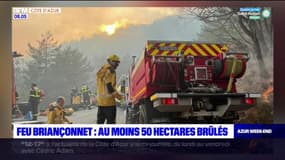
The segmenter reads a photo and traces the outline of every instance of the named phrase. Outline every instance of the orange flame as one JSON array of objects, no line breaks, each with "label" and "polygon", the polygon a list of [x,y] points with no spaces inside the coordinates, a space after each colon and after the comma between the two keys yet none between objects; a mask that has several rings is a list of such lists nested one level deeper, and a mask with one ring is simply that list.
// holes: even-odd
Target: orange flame
[{"label": "orange flame", "polygon": [[268,103],[269,103],[269,97],[270,95],[273,91],[273,85],[271,85],[266,89],[267,90],[263,92],[262,96],[264,101]]},{"label": "orange flame", "polygon": [[123,20],[117,21],[115,23],[108,25],[104,24],[100,26],[100,31],[103,32],[107,33],[110,36],[114,34],[115,34],[116,30],[120,28],[126,28],[128,23],[128,20],[126,19],[121,19]]}]

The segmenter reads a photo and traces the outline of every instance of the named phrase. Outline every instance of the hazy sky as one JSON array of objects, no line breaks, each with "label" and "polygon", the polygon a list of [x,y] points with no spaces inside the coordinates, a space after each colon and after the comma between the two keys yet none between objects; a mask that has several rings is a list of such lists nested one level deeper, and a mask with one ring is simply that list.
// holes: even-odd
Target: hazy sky
[{"label": "hazy sky", "polygon": [[14,51],[18,51],[24,54],[28,53],[27,46],[29,42],[33,43],[40,39],[40,36],[47,31],[51,31],[57,41],[61,43],[65,42],[78,41],[91,38],[95,35],[105,35],[114,36],[118,30],[126,29],[130,26],[138,26],[151,24],[158,20],[168,16],[179,15],[179,8],[160,8],[132,7],[134,8],[126,7],[117,7],[113,8],[109,7],[101,7],[87,8],[89,7],[79,8],[66,7],[61,9],[61,14],[29,14],[27,20],[12,20],[12,34],[13,38],[12,47]]}]

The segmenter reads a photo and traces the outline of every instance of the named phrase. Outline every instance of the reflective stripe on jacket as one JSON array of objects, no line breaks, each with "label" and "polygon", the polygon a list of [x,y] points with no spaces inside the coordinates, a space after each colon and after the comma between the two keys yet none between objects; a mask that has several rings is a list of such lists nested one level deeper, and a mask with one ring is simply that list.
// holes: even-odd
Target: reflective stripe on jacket
[{"label": "reflective stripe on jacket", "polygon": [[41,94],[41,90],[39,88],[35,87],[30,91],[30,97],[40,98]]},{"label": "reflective stripe on jacket", "polygon": [[82,86],[80,90],[82,94],[83,93],[90,91],[89,90],[87,85],[83,85],[85,86]]}]

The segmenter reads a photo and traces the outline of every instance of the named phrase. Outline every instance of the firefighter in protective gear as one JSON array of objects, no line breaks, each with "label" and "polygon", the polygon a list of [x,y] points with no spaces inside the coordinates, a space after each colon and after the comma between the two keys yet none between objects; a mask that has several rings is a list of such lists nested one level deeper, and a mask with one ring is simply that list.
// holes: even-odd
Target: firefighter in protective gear
[{"label": "firefighter in protective gear", "polygon": [[88,106],[89,109],[90,107],[90,95],[91,93],[87,85],[85,84],[81,87],[80,91],[81,91],[82,98],[83,96],[83,101],[84,105]]},{"label": "firefighter in protective gear", "polygon": [[78,96],[78,89],[75,87],[73,87],[71,91],[70,97],[71,95],[70,104],[74,104],[73,101],[74,97]]},{"label": "firefighter in protective gear", "polygon": [[72,122],[68,120],[65,116],[64,107],[64,101],[65,101],[64,97],[58,97],[56,102],[53,102],[49,104],[48,119],[48,124],[64,124],[65,122],[69,124],[72,124]]},{"label": "firefighter in protective gear", "polygon": [[37,120],[38,112],[38,105],[40,101],[41,95],[41,91],[34,82],[31,86],[30,94],[29,99],[29,105],[32,112],[32,116],[33,116],[32,120]]},{"label": "firefighter in protective gear", "polygon": [[103,65],[96,75],[97,89],[97,103],[98,107],[97,118],[97,124],[102,124],[106,121],[104,120],[107,119],[107,124],[115,124],[116,116],[116,103],[115,98],[119,99],[120,101],[123,97],[115,90],[116,84],[116,74],[115,70],[116,70],[120,62],[120,58],[116,55],[112,55],[107,58],[107,64]]}]

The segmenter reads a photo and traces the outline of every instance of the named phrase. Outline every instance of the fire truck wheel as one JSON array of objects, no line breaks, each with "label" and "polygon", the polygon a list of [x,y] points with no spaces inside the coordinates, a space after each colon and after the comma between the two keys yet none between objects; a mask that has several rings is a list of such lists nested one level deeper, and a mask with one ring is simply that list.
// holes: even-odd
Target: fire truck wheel
[{"label": "fire truck wheel", "polygon": [[139,107],[139,124],[149,124],[150,122],[150,116],[148,111],[147,113],[147,109],[145,104],[141,104]]}]

